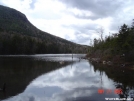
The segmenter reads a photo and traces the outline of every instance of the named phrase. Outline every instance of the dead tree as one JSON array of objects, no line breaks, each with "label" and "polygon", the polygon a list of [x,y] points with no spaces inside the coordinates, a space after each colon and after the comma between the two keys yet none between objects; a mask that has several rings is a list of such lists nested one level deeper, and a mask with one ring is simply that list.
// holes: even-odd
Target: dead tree
[{"label": "dead tree", "polygon": [[104,32],[104,28],[102,26],[95,31],[98,33],[101,40],[102,42],[103,40]]}]

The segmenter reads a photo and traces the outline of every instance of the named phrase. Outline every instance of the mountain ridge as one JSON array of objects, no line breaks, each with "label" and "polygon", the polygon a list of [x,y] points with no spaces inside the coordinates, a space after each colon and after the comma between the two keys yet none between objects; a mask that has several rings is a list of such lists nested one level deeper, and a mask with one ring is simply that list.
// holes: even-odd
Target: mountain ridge
[{"label": "mountain ridge", "polygon": [[[24,14],[19,11],[16,10],[11,8],[0,5],[0,37],[5,39],[7,40],[11,40],[11,44],[13,39],[13,37],[16,36],[21,38],[19,39],[24,41],[23,37],[24,38],[30,38],[27,40],[33,40],[36,48],[34,52],[31,54],[36,53],[69,53],[73,52],[78,53],[82,53],[84,51],[85,53],[85,48],[87,51],[87,46],[85,45],[76,44],[76,43],[68,41],[68,40],[61,38],[57,36],[52,35],[49,33],[42,31],[33,25],[27,18]],[[38,48],[36,45],[39,43],[41,44],[43,43],[45,48],[43,49],[46,50],[48,51],[37,52]],[[54,52],[49,51],[50,49],[47,50],[47,47],[48,49],[50,45],[55,46],[55,49],[57,52],[52,51]],[[25,54],[25,52],[19,52],[20,55],[21,54]],[[11,37],[9,38],[5,38],[6,36]],[[12,53],[14,54],[18,54],[18,53]],[[0,52],[1,55],[3,53],[1,52]],[[3,44],[0,45],[3,46]],[[64,49],[59,49],[62,48]],[[42,48],[41,50],[43,50]],[[10,53],[9,51],[8,53]],[[24,48],[24,45],[23,46]]]}]

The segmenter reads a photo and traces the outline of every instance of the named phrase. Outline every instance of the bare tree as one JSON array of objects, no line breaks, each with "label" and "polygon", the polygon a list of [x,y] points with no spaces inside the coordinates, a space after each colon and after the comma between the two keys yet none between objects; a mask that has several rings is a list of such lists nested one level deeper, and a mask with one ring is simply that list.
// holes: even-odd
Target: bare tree
[{"label": "bare tree", "polygon": [[102,26],[95,31],[99,34],[101,41],[103,41],[104,29]]}]

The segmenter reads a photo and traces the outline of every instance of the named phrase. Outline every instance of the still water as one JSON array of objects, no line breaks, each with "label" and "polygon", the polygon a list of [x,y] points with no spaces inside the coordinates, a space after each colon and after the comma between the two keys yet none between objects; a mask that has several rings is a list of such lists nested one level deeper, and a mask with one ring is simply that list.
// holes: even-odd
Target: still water
[{"label": "still water", "polygon": [[[113,67],[106,66],[106,67],[102,66],[99,64],[93,64],[88,61],[89,60],[82,59],[80,58],[86,56],[83,54],[74,54],[72,59],[72,54],[42,54],[40,55],[16,55],[0,56],[0,89],[1,87],[0,95],[0,99],[3,101],[105,101],[105,98],[130,98],[134,96],[134,72],[132,71],[121,69],[117,69]],[[6,84],[6,88],[5,92],[2,91],[3,85],[4,82]],[[119,88],[123,89],[122,90],[122,92],[117,94],[116,90]]]}]

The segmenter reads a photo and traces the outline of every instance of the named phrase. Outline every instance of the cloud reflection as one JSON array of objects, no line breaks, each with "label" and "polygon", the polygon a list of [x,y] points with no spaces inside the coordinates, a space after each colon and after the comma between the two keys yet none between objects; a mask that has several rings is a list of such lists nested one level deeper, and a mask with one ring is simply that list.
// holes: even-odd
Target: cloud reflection
[{"label": "cloud reflection", "polygon": [[81,100],[87,101],[91,100],[91,99],[95,101],[100,101],[101,98],[103,101],[106,96],[115,97],[114,93],[110,94],[111,95],[101,94],[103,95],[98,94],[98,89],[101,87],[103,87],[103,89],[114,89],[113,82],[111,79],[110,81],[104,72],[102,76],[102,82],[104,83],[101,83],[101,79],[100,72],[98,71],[94,72],[93,66],[87,61],[85,60],[81,60],[83,61],[77,62],[71,66],[72,65],[69,65],[65,67],[55,71],[40,76],[31,82],[27,87],[23,93],[16,96],[12,98],[3,101],[75,101],[83,101]]}]

